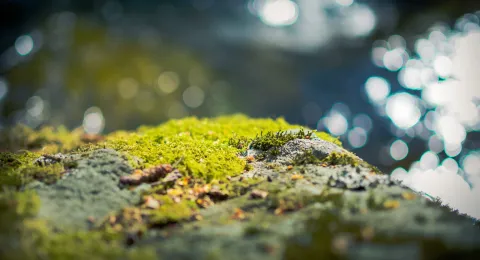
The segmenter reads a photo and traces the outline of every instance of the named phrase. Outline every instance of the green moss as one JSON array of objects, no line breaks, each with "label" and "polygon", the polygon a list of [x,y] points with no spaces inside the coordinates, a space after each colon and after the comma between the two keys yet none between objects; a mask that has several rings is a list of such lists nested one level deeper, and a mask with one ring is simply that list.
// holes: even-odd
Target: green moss
[{"label": "green moss", "polygon": [[355,167],[361,164],[360,158],[356,158],[352,155],[347,153],[341,153],[333,152],[321,161],[323,162],[332,165],[349,165],[353,167]]},{"label": "green moss", "polygon": [[329,134],[325,132],[316,132],[315,135],[319,138],[326,141],[333,143],[339,146],[342,146],[342,142],[340,141],[338,137],[334,137]]},{"label": "green moss", "polygon": [[292,164],[293,165],[297,165],[314,164],[318,164],[323,162],[324,161],[318,158],[314,155],[312,150],[308,150],[298,155],[293,159]]},{"label": "green moss", "polygon": [[368,169],[373,173],[378,174],[382,174],[382,172],[376,167],[372,165],[367,162],[362,160],[352,153],[350,152],[340,153],[336,153],[334,152],[329,155],[324,159],[321,161],[330,165],[349,165],[353,167],[357,167],[360,166],[364,167]]},{"label": "green moss", "polygon": [[268,203],[270,209],[274,209],[276,214],[292,211],[298,210],[307,206],[314,203],[328,203],[332,204],[336,207],[341,207],[344,203],[343,196],[343,192],[336,192],[329,190],[331,189],[326,188],[319,194],[312,194],[307,191],[298,190],[294,189],[278,189],[274,187],[283,187],[278,185],[272,185],[269,190]]},{"label": "green moss", "polygon": [[63,163],[44,166],[35,165],[34,160],[39,157],[39,154],[34,152],[24,151],[25,152],[15,153],[6,152],[0,153],[0,187],[7,186],[12,186],[19,187],[28,183],[33,180],[39,180],[48,183],[52,183],[56,181],[64,170]]},{"label": "green moss", "polygon": [[298,155],[293,159],[292,164],[293,165],[315,164],[319,164],[321,163],[331,165],[351,165],[353,168],[363,163],[362,161],[349,153],[342,153],[334,152],[330,154],[324,158],[319,158],[315,156],[312,150],[308,150]]},{"label": "green moss", "polygon": [[381,171],[376,167],[360,159],[350,152],[346,152],[342,153],[334,152],[330,154],[326,157],[322,159],[319,158],[314,155],[312,150],[309,150],[295,157],[292,162],[292,165],[317,164],[326,164],[331,166],[340,165],[344,166],[347,165],[354,167],[362,166],[368,169],[372,172],[377,174],[381,174]]},{"label": "green moss", "polygon": [[[143,126],[134,132],[119,131],[108,135],[104,142],[93,144],[86,144],[82,142],[82,132],[78,129],[72,132],[63,127],[54,128],[46,127],[36,131],[24,126],[18,126],[6,132],[0,143],[9,150],[27,149],[49,154],[58,152],[75,151],[86,152],[101,148],[111,148],[124,153],[133,167],[138,168],[144,168],[164,163],[173,163],[182,158],[184,158],[177,167],[182,172],[191,176],[202,178],[209,181],[239,174],[246,169],[245,160],[238,157],[239,153],[246,150],[249,144],[254,148],[265,150],[271,148],[276,148],[295,138],[311,138],[314,132],[301,130],[295,133],[284,132],[289,129],[300,128],[300,126],[288,124],[283,118],[275,119],[252,119],[242,115],[234,115],[207,119],[200,119],[193,117],[177,120],[171,120],[159,126]],[[338,139],[332,137],[325,133],[317,133],[318,137],[339,144]],[[273,154],[277,149],[272,149]]]},{"label": "green moss", "polygon": [[273,156],[278,150],[278,148],[282,146],[288,142],[295,139],[311,139],[313,132],[311,131],[305,131],[301,128],[300,131],[294,133],[286,131],[271,132],[261,133],[253,139],[250,145],[251,148],[256,149],[263,151],[267,151],[270,150]]},{"label": "green moss", "polygon": [[142,126],[135,132],[129,132],[121,131],[110,134],[104,143],[86,146],[79,150],[88,150],[105,147],[124,152],[133,166],[142,168],[165,163],[173,163],[183,158],[177,167],[182,172],[191,176],[203,178],[207,180],[220,179],[241,173],[245,168],[245,160],[238,157],[239,152],[244,148],[247,140],[255,137],[257,133],[262,132],[286,130],[294,127],[281,118],[275,120],[271,119],[251,119],[242,115],[234,115],[209,119],[187,118],[179,120],[171,120],[157,127]]},{"label": "green moss", "polygon": [[189,219],[195,213],[198,208],[195,202],[184,200],[178,202],[174,202],[169,196],[163,195],[165,196],[153,196],[160,204],[160,208],[144,211],[148,216],[149,225],[156,226],[161,226],[172,223],[176,223],[185,220]]}]

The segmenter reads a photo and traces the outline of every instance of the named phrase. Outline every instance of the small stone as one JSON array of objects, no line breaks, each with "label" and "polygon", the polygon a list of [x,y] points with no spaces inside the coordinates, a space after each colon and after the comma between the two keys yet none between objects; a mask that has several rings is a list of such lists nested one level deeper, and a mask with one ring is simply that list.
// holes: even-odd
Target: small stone
[{"label": "small stone", "polygon": [[177,170],[174,171],[168,174],[167,175],[162,181],[164,183],[173,183],[182,178],[184,176]]},{"label": "small stone", "polygon": [[144,203],[147,208],[153,209],[157,209],[161,206],[160,205],[159,201],[154,199],[153,197],[149,196],[148,196]]},{"label": "small stone", "polygon": [[255,189],[251,192],[250,197],[250,198],[255,199],[263,199],[267,197],[268,196],[268,192],[261,190]]},{"label": "small stone", "polygon": [[227,199],[230,196],[226,192],[221,190],[218,186],[214,185],[216,186],[211,187],[210,191],[207,192],[208,195],[214,199],[223,200]]}]

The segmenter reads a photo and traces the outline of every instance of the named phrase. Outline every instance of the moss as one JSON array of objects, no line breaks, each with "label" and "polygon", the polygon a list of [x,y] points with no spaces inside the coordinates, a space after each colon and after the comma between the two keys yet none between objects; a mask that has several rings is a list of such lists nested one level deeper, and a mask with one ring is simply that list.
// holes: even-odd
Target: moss
[{"label": "moss", "polygon": [[216,203],[227,199],[231,199],[246,194],[255,185],[262,181],[261,179],[245,178],[241,180],[221,181],[217,180],[207,183],[202,178],[195,179],[188,177],[176,180],[175,183],[166,183],[156,186],[149,190],[145,191],[143,202],[134,207],[126,208],[116,214],[108,216],[101,223],[102,228],[111,232],[120,232],[127,235],[140,237],[148,228],[161,228],[169,224],[180,223],[196,219],[200,209],[210,207]]},{"label": "moss", "polygon": [[340,141],[338,137],[334,137],[329,134],[325,132],[316,132],[315,135],[319,138],[326,141],[333,143],[341,147],[342,146],[342,142]]},{"label": "moss", "polygon": [[373,173],[377,174],[381,174],[381,171],[376,167],[356,157],[353,153],[349,152],[342,153],[334,152],[330,154],[325,158],[321,159],[315,156],[312,150],[308,150],[303,153],[296,156],[292,161],[292,165],[317,164],[324,164],[332,166],[340,165],[344,166],[349,165],[353,167],[357,167],[360,166],[364,167],[368,169]]},{"label": "moss", "polygon": [[336,207],[340,207],[344,204],[342,192],[336,192],[329,190],[331,189],[326,188],[319,194],[312,194],[307,191],[298,190],[294,189],[287,189],[287,190],[280,188],[280,186],[274,184],[270,187],[269,191],[268,202],[268,207],[273,210],[276,215],[291,211],[295,211],[317,202],[320,203],[328,203],[332,204]]},{"label": "moss", "polygon": [[296,127],[289,124],[281,118],[275,120],[271,119],[251,119],[241,115],[234,115],[209,119],[187,118],[180,120],[171,120],[157,127],[142,126],[135,132],[129,132],[121,131],[110,134],[104,143],[95,145],[83,146],[80,151],[88,150],[106,147],[124,152],[133,166],[143,168],[165,163],[173,163],[182,158],[177,167],[180,171],[194,177],[199,177],[207,180],[220,179],[241,173],[245,168],[245,161],[237,156],[241,150],[245,148],[246,140],[253,138],[258,132],[267,131],[278,131]]},{"label": "moss", "polygon": [[392,198],[385,194],[383,194],[370,190],[368,193],[366,202],[369,210],[389,210],[398,208],[400,205],[400,201]]},{"label": "moss", "polygon": [[144,214],[148,215],[148,219],[149,225],[154,226],[161,226],[172,223],[176,223],[190,218],[195,212],[198,208],[194,202],[190,202],[186,200],[182,200],[178,202],[173,201],[171,197],[165,195],[163,196],[155,196],[155,198],[159,203],[160,205],[158,209],[146,210]]},{"label": "moss", "polygon": [[[46,153],[67,152],[65,151],[87,152],[101,148],[111,148],[124,153],[133,167],[144,168],[164,163],[173,163],[182,158],[181,163],[177,166],[181,172],[194,177],[199,177],[209,181],[236,175],[249,168],[244,160],[238,157],[239,153],[246,150],[250,142],[252,147],[262,149],[277,148],[290,140],[297,138],[311,138],[314,132],[301,130],[295,133],[289,133],[285,130],[301,127],[288,124],[283,118],[275,119],[252,119],[242,115],[235,115],[206,119],[200,119],[193,117],[177,120],[171,120],[159,126],[142,126],[134,132],[118,131],[107,136],[105,140],[94,144],[83,142],[82,133],[79,129],[70,132],[64,127],[53,128],[45,127],[36,131],[24,126],[18,126],[7,131],[0,143],[9,150],[26,149]],[[317,133],[320,138],[339,144],[338,140],[325,133]],[[273,154],[277,149],[272,149]]]},{"label": "moss", "polygon": [[[393,248],[398,258],[410,258],[413,253],[422,259],[448,259],[452,258],[467,259],[475,259],[479,256],[480,250],[466,247],[461,244],[455,245],[449,244],[444,240],[437,236],[425,236],[421,234],[417,236],[408,235],[404,233],[395,234],[390,232],[382,232],[374,227],[352,221],[348,221],[337,211],[326,210],[317,216],[310,219],[306,224],[305,231],[289,239],[287,243],[283,258],[288,260],[295,259],[349,259],[353,256],[360,256],[357,251],[359,247],[366,246],[364,249],[369,250],[371,254],[365,254],[362,258],[374,255],[381,255],[388,254]],[[415,245],[413,252],[411,247],[405,247],[405,245]],[[307,241],[304,237],[308,237]]]},{"label": "moss", "polygon": [[43,221],[35,218],[37,214],[40,204],[40,200],[33,191],[18,192],[7,189],[0,194],[0,258],[3,259],[154,259],[154,254],[152,250],[146,248],[131,250],[125,248],[117,236],[112,236],[105,232],[101,231],[81,231],[61,233],[55,232],[53,228]]},{"label": "moss", "polygon": [[357,167],[360,166],[364,167],[368,169],[373,173],[378,174],[382,174],[382,172],[376,167],[362,160],[352,153],[350,152],[346,152],[344,153],[332,153],[324,159],[322,161],[330,165],[349,165],[353,167]]},{"label": "moss", "polygon": [[315,156],[312,150],[308,150],[298,155],[293,159],[292,164],[293,165],[297,165],[314,164],[318,164],[323,162],[324,161],[320,159]]},{"label": "moss", "polygon": [[40,154],[26,151],[18,153],[14,153],[6,152],[0,153],[0,187],[11,186],[19,187],[33,180],[39,180],[48,183],[52,183],[56,181],[64,170],[63,164],[56,164],[44,166],[39,166],[32,163]]},{"label": "moss", "polygon": [[79,129],[70,132],[67,128],[62,126],[58,127],[45,126],[38,130],[34,130],[24,125],[17,125],[15,127],[2,131],[0,139],[0,147],[4,147],[9,151],[25,150],[40,151],[43,153],[51,153],[66,152],[78,147],[82,144],[81,136],[83,132]]},{"label": "moss", "polygon": [[271,132],[261,133],[253,139],[250,145],[251,148],[256,149],[263,151],[270,151],[271,155],[276,155],[278,152],[278,148],[279,148],[288,142],[295,139],[311,139],[313,132],[311,131],[305,131],[301,128],[300,131],[294,133],[286,131]]},{"label": "moss", "polygon": [[330,165],[349,165],[353,167],[355,167],[361,164],[361,162],[359,158],[355,158],[355,157],[347,153],[341,153],[333,152],[321,161]]}]

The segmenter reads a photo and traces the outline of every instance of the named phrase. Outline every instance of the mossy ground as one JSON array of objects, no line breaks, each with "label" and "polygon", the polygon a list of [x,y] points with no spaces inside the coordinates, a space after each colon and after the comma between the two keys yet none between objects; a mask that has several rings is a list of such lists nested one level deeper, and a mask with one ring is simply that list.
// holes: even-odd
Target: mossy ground
[{"label": "mossy ground", "polygon": [[191,176],[209,180],[220,179],[239,174],[245,169],[245,160],[238,157],[239,152],[244,149],[247,144],[261,132],[276,132],[297,127],[289,124],[284,119],[250,119],[242,115],[235,115],[208,119],[188,118],[180,120],[172,120],[156,127],[142,126],[135,132],[127,132],[121,131],[110,134],[104,142],[80,148],[81,151],[103,147],[110,148],[125,153],[134,167],[139,168],[144,168],[164,163],[172,163],[180,161],[177,167],[180,171]]},{"label": "mossy ground", "polygon": [[[90,254],[94,254],[101,258],[127,258],[127,252],[120,248],[127,236],[131,235],[132,231],[144,232],[147,227],[160,226],[181,221],[190,220],[197,210],[214,204],[219,195],[234,197],[242,194],[256,181],[238,182],[231,184],[225,182],[226,178],[241,174],[245,169],[246,161],[238,156],[259,133],[266,132],[272,133],[298,127],[288,124],[284,119],[251,119],[241,115],[235,115],[208,119],[188,118],[180,120],[171,120],[159,126],[144,126],[133,132],[119,131],[103,137],[86,138],[80,130],[69,131],[65,128],[44,127],[36,131],[24,126],[19,126],[3,131],[0,140],[0,185],[5,191],[1,192],[2,218],[2,242],[13,232],[19,231],[17,238],[2,244],[1,255],[7,257],[18,257],[21,252],[25,259],[33,258],[64,259],[65,257],[84,258]],[[66,163],[60,161],[49,164],[34,164],[35,160],[44,154],[51,155],[56,153],[87,154],[102,148],[111,148],[123,154],[134,168],[144,168],[164,163],[180,162],[176,167],[186,176],[176,184],[153,188],[145,194],[160,206],[151,208],[145,201],[135,207],[123,210],[114,221],[109,220],[103,223],[102,228],[89,231],[75,231],[57,234],[51,224],[36,218],[40,201],[33,191],[16,191],[35,180],[50,184],[55,183],[68,169]],[[217,194],[205,192],[187,197],[186,192],[211,189],[214,184]],[[107,240],[105,234],[117,234]],[[141,209],[142,217],[134,217]],[[23,239],[25,235],[32,239]],[[21,240],[21,245],[14,244]]]},{"label": "mossy ground", "polygon": [[[425,206],[419,196],[408,193],[402,188],[385,186],[386,191],[356,191],[330,186],[331,177],[344,175],[377,170],[351,153],[335,145],[341,153],[333,152],[321,158],[308,151],[303,151],[287,166],[264,160],[259,156],[246,156],[254,149],[272,156],[292,140],[313,142],[305,139],[319,138],[341,146],[339,141],[325,133],[316,133],[288,123],[282,119],[251,119],[241,114],[210,119],[188,118],[170,121],[158,126],[142,126],[136,131],[118,131],[103,137],[95,136],[86,138],[79,130],[69,132],[63,128],[45,128],[35,131],[22,127],[10,132],[0,142],[8,151],[0,154],[0,259],[151,259],[160,256],[169,258],[183,257],[189,259],[224,259],[226,255],[235,259],[280,259],[302,259],[309,256],[344,257],[343,245],[372,236],[367,228],[377,222],[385,235],[404,225],[409,207],[415,211],[428,209],[422,219],[425,226],[443,225],[440,246],[449,239],[457,239],[456,230],[473,233],[467,226],[468,220],[449,220],[445,226],[436,205]],[[109,202],[101,196],[115,196],[119,198],[135,188],[117,184],[119,178],[135,169],[143,169],[161,164],[174,164],[181,175],[172,181],[146,185],[139,203],[132,202],[123,208],[97,218],[91,218],[89,229],[59,228],[53,223],[38,217],[44,206],[68,207],[72,194],[81,194],[81,200]],[[43,154],[58,153],[79,155],[76,165],[61,160],[38,165],[33,162]],[[416,225],[412,232],[419,241],[423,241],[419,234],[437,235],[434,231]],[[59,208],[52,213],[63,212],[67,219],[64,223],[73,222],[75,218],[68,219],[69,213],[79,211]],[[396,241],[379,234],[376,238],[378,243]],[[301,230],[310,236],[308,245],[302,242]],[[392,218],[396,227],[388,227],[385,216]],[[44,183],[24,186],[31,181],[40,181]],[[36,193],[27,187],[41,187]],[[99,183],[108,188],[102,193]],[[90,185],[89,180],[102,180]],[[395,210],[403,217],[397,219]],[[52,198],[42,202],[40,198]],[[337,235],[352,233],[346,237]]]},{"label": "mossy ground", "polygon": [[35,217],[39,209],[41,203],[38,196],[32,191],[19,192],[11,190],[4,190],[0,195],[0,255],[1,259],[84,259],[154,259],[154,252],[150,249],[145,248],[133,250],[127,249],[115,235],[106,232],[92,231],[78,231],[57,233],[55,229],[42,220]]}]

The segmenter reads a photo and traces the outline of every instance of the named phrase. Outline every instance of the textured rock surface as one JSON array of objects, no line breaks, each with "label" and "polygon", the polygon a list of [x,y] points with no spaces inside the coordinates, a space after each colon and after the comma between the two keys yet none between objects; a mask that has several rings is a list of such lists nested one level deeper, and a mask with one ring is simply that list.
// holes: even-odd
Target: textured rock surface
[{"label": "textured rock surface", "polygon": [[[222,129],[217,122],[201,122],[208,131],[204,136],[185,126],[184,121],[170,123],[173,127],[133,135],[133,140],[125,140],[128,135],[120,135],[108,150],[108,142],[76,151],[42,156],[35,160],[35,171],[49,167],[67,169],[56,182],[48,183],[34,181],[20,188],[25,191],[34,190],[41,204],[37,215],[34,209],[27,215],[25,210],[34,200],[28,192],[17,194],[23,201],[11,201],[9,193],[0,193],[0,209],[7,209],[14,204],[11,214],[0,213],[0,220],[17,225],[1,225],[0,241],[16,233],[19,241],[8,239],[9,244],[15,248],[9,256],[25,251],[24,243],[32,259],[64,259],[98,256],[98,259],[111,258],[110,250],[116,250],[115,259],[127,252],[155,252],[156,256],[148,255],[148,259],[402,259],[480,259],[480,229],[477,221],[452,210],[405,187],[381,173],[355,155],[334,143],[339,140],[330,137],[332,142],[302,133],[294,136],[278,135],[272,131],[268,135],[248,137],[231,135],[234,139],[214,137],[216,133],[231,133],[230,128]],[[130,165],[139,165],[132,153],[148,161],[158,163],[163,156],[169,156],[171,163],[178,162],[182,167],[150,184],[126,186],[120,183],[120,177],[145,172],[145,168],[133,169]],[[32,221],[45,219],[50,224],[32,230]],[[235,158],[237,173],[221,171],[232,163],[231,157]],[[226,175],[208,174],[213,165],[216,172]],[[169,139],[161,135],[166,129],[170,131]],[[24,238],[36,236],[42,239],[30,241]],[[174,150],[174,156],[166,149],[159,151],[160,147]],[[0,244],[0,259],[5,250]],[[255,140],[261,144],[251,149]],[[218,164],[218,157],[227,164]],[[75,252],[77,245],[83,253]],[[230,121],[226,120],[224,124],[230,127]],[[47,226],[53,232],[45,233]],[[78,229],[81,233],[69,233]],[[200,151],[199,146],[209,151]],[[217,132],[209,130],[215,127]]]},{"label": "textured rock surface", "polygon": [[[156,247],[159,255],[167,259],[225,259],[228,255],[228,259],[321,259],[338,258],[361,259],[434,259],[445,257],[473,258],[480,255],[480,231],[471,218],[460,216],[446,208],[390,180],[388,176],[372,174],[368,168],[345,166],[324,167],[317,165],[304,165],[292,168],[282,165],[293,153],[298,153],[305,147],[312,148],[316,151],[337,151],[342,148],[316,140],[294,140],[282,147],[280,155],[271,161],[282,163],[273,168],[268,162],[254,162],[254,170],[244,173],[240,178],[260,177],[265,180],[254,187],[269,193],[265,199],[251,199],[251,190],[240,197],[223,202],[200,212],[204,220],[168,228],[161,233],[153,232],[139,245],[150,245]],[[245,218],[234,219],[236,209],[242,209]],[[295,180],[291,177],[299,173],[303,178]],[[326,155],[322,152],[318,152],[320,158]]]},{"label": "textured rock surface", "polygon": [[29,184],[26,188],[35,190],[39,196],[42,202],[38,216],[48,219],[60,227],[87,227],[89,218],[99,219],[111,212],[118,211],[123,207],[140,202],[140,193],[138,187],[136,191],[131,191],[120,186],[119,181],[120,176],[131,174],[132,169],[120,155],[114,150],[105,150],[98,150],[92,153],[87,157],[77,161],[78,165],[76,168],[69,171],[59,180],[54,184],[50,185],[46,185],[40,182],[36,182]]}]

